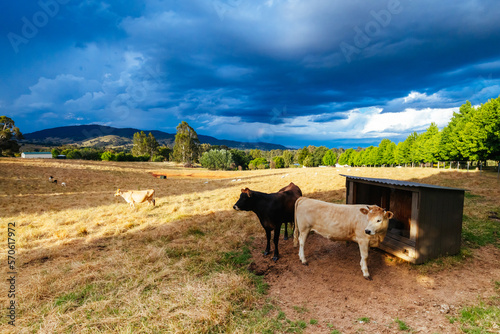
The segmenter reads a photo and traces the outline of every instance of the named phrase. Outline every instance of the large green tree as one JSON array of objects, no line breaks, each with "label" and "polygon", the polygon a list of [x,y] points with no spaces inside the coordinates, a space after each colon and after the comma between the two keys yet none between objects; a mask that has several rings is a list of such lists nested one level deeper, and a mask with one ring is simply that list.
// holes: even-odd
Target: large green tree
[{"label": "large green tree", "polygon": [[177,126],[177,133],[175,137],[175,142],[173,152],[174,161],[186,163],[191,163],[195,162],[198,158],[198,147],[200,143],[196,132],[187,122],[183,121]]},{"label": "large green tree", "polygon": [[[295,158],[296,161],[300,164],[304,164],[304,159],[312,154],[308,149],[309,148],[305,147],[297,151]],[[312,162],[312,157],[311,160]]]},{"label": "large green tree", "polygon": [[464,160],[464,156],[462,155],[463,149],[463,144],[460,133],[470,118],[474,108],[468,100],[466,103],[461,106],[458,113],[453,113],[453,116],[447,126],[443,129],[440,142],[440,149],[442,160]]},{"label": "large green tree", "polygon": [[440,155],[440,139],[441,135],[437,126],[434,122],[429,127],[425,132],[418,135],[415,140],[413,144],[412,150],[413,154],[410,155],[414,157],[414,162],[418,162],[422,163],[427,162],[438,162]]},{"label": "large green tree", "polygon": [[492,100],[476,108],[470,108],[470,111],[464,119],[458,132],[460,154],[467,159],[477,161],[484,161],[488,159],[496,160],[500,160],[500,97]]},{"label": "large green tree", "polygon": [[377,165],[386,165],[391,163],[387,161],[386,162],[385,155],[386,157],[386,152],[391,142],[389,139],[382,139],[378,147],[376,162]]},{"label": "large green tree", "polygon": [[324,155],[330,150],[328,148],[324,146],[320,146],[315,148],[312,154],[314,167],[315,166],[318,166],[322,164],[323,163],[323,159]]},{"label": "large green tree", "polygon": [[285,168],[291,167],[289,166],[292,165],[294,160],[294,154],[289,150],[285,150],[283,153],[283,157],[285,165]]},{"label": "large green tree", "polygon": [[24,138],[19,128],[15,126],[15,122],[10,118],[6,116],[0,116],[0,156],[12,156],[19,151],[20,146],[17,141]]},{"label": "large green tree", "polygon": [[332,150],[328,150],[325,154],[322,159],[322,163],[327,166],[333,166],[336,164],[337,158],[337,153]]},{"label": "large green tree", "polygon": [[339,164],[341,165],[345,165],[350,164],[351,156],[355,151],[355,150],[351,148],[349,149],[348,149],[340,155],[339,160]]},{"label": "large green tree", "polygon": [[157,152],[158,154],[159,145],[153,134],[152,135],[151,131],[147,137],[144,131],[138,132],[133,135],[133,143],[132,154],[135,156],[139,156],[148,155],[152,158]]}]

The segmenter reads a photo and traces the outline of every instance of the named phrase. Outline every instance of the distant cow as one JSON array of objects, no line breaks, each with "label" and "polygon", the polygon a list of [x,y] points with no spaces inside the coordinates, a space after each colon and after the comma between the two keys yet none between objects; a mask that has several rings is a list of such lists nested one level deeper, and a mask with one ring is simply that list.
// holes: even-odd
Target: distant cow
[{"label": "distant cow", "polygon": [[294,246],[297,247],[297,241],[300,241],[299,257],[303,264],[307,264],[304,254],[304,245],[310,231],[312,230],[331,240],[338,241],[354,241],[358,243],[360,249],[361,259],[360,265],[365,279],[371,280],[367,265],[369,247],[377,247],[383,240],[387,232],[389,220],[393,217],[393,213],[385,210],[375,205],[371,206],[363,205],[346,205],[329,203],[309,198],[301,197],[296,201],[295,208],[295,217]]},{"label": "distant cow", "polygon": [[118,189],[114,196],[122,196],[131,207],[135,207],[135,203],[142,203],[146,201],[148,201],[148,206],[151,202],[155,207],[155,201],[154,197],[155,191],[152,189],[145,190],[141,191],[133,190],[135,191],[123,191],[120,189]]},{"label": "distant cow", "polygon": [[[287,216],[292,218],[291,219],[291,220],[285,222],[284,225],[284,240],[288,240],[287,223],[291,224],[293,229],[294,224],[295,202],[298,198],[302,196],[302,192],[301,189],[292,182],[289,185],[283,188],[278,191],[279,192],[291,191],[295,198],[296,199],[292,202],[293,201],[287,201],[287,206],[286,210],[288,214]],[[291,216],[289,215],[291,212]]]},{"label": "distant cow", "polygon": [[49,182],[57,184],[57,179],[55,179],[51,176],[49,176]]},{"label": "distant cow", "polygon": [[277,261],[279,257],[278,245],[280,230],[282,224],[293,220],[294,214],[292,209],[297,198],[293,190],[286,190],[276,193],[267,194],[255,191],[246,188],[241,190],[240,198],[233,207],[235,210],[252,211],[257,215],[263,228],[265,229],[267,242],[264,255],[270,254],[270,243],[271,231],[274,230],[274,251],[273,260]]}]

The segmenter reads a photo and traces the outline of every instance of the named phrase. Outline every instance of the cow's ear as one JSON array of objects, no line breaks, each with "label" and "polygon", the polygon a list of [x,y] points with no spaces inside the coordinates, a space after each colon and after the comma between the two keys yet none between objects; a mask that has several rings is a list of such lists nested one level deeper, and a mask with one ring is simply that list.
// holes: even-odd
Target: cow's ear
[{"label": "cow's ear", "polygon": [[385,215],[387,218],[388,219],[393,219],[391,218],[395,215],[390,211],[387,211],[385,214]]},{"label": "cow's ear", "polygon": [[365,215],[369,213],[369,210],[365,208],[360,208],[361,213],[365,214]]},{"label": "cow's ear", "polygon": [[248,188],[243,189],[241,191],[242,193],[246,193],[250,198],[251,194],[251,190]]}]

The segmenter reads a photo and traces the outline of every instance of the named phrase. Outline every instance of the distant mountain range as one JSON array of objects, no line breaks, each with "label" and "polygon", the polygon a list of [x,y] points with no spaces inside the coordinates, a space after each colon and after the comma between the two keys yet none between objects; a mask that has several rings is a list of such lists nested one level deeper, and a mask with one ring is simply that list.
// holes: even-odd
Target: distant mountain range
[{"label": "distant mountain range", "polygon": [[[132,140],[134,133],[144,131],[147,135],[151,132],[159,143],[164,145],[173,146],[176,135],[156,130],[143,130],[131,128],[117,128],[106,126],[92,124],[88,125],[68,126],[52,128],[24,134],[24,142],[39,144],[53,145],[74,144],[85,146],[103,147],[108,146],[132,146]],[[212,145],[224,145],[230,148],[271,150],[274,149],[287,149],[287,147],[277,144],[258,142],[252,143],[218,139],[210,136],[202,135],[197,135],[201,143],[206,143]]]}]

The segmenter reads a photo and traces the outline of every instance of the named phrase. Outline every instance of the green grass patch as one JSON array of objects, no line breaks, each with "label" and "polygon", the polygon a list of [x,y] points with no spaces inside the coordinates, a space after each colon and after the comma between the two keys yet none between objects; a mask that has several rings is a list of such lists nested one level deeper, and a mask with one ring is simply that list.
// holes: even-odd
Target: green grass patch
[{"label": "green grass patch", "polygon": [[310,319],[309,323],[312,325],[318,324],[318,320],[314,319]]},{"label": "green grass patch", "polygon": [[362,323],[370,323],[371,319],[368,317],[363,317],[358,319],[357,318],[357,322]]},{"label": "green grass patch", "polygon": [[471,333],[475,334],[484,333],[493,333],[498,330],[498,328],[500,321],[500,302],[496,305],[489,305],[483,302],[482,302],[477,306],[473,306],[465,307],[460,310],[458,319],[462,324],[461,328],[464,333]]},{"label": "green grass patch", "polygon": [[498,332],[500,323],[500,281],[494,281],[494,288],[497,294],[487,301],[480,301],[478,305],[467,306],[459,310],[457,317],[450,319],[450,321],[459,321],[461,324],[461,330],[465,333],[479,334],[480,333],[493,333]]},{"label": "green grass patch", "polygon": [[303,306],[293,306],[293,309],[298,313],[305,313],[310,311],[305,307]]},{"label": "green grass patch", "polygon": [[462,247],[459,253],[455,255],[451,256],[441,256],[437,258],[429,260],[422,264],[418,265],[412,265],[419,273],[423,275],[427,274],[441,271],[441,270],[453,268],[458,266],[468,259],[472,257],[473,253],[471,249],[466,247]]},{"label": "green grass patch", "polygon": [[222,258],[220,262],[221,264],[225,264],[234,266],[239,267],[248,265],[250,262],[251,257],[252,257],[250,249],[247,245],[241,248],[241,249],[224,253],[222,254]]},{"label": "green grass patch", "polygon": [[93,284],[88,284],[81,289],[69,293],[63,294],[56,298],[54,302],[55,306],[59,306],[63,312],[82,306],[86,301],[94,301],[102,299],[100,296],[100,293]]},{"label": "green grass patch", "polygon": [[474,194],[473,195],[470,191],[466,191],[464,194],[464,197],[467,199],[475,199],[482,198],[482,196]]},{"label": "green grass patch", "polygon": [[192,227],[187,230],[186,235],[189,236],[191,235],[197,237],[201,237],[205,236],[205,233],[203,231],[196,227]]},{"label": "green grass patch", "polygon": [[398,326],[399,330],[404,331],[406,331],[411,330],[409,326],[403,321],[397,318],[393,321],[398,324]]},{"label": "green grass patch", "polygon": [[[262,308],[247,312],[243,316],[238,315],[238,324],[237,328],[245,328],[245,333],[264,333],[268,334],[279,333],[302,333],[307,327],[306,321],[302,320],[293,321],[287,318],[285,313],[277,309],[272,303],[267,303]],[[279,311],[275,317],[268,316],[274,311]]]},{"label": "green grass patch", "polygon": [[464,214],[463,219],[462,237],[465,244],[470,247],[476,248],[492,244],[500,248],[500,224],[496,222],[490,221],[485,221],[474,219]]}]

